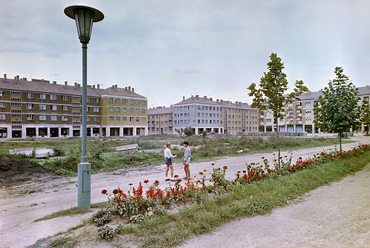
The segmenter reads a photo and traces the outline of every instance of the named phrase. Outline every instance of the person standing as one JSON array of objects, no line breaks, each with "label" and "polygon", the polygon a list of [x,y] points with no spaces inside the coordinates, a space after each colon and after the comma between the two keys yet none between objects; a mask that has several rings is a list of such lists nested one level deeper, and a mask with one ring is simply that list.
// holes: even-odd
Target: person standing
[{"label": "person standing", "polygon": [[[166,167],[166,173],[165,171],[166,181],[174,180],[173,179],[174,174],[173,176],[174,171],[172,163],[172,158],[176,157],[178,155],[172,155],[170,148],[171,148],[171,144],[172,143],[168,142],[166,143],[166,147],[164,151],[164,155]],[[171,170],[171,178],[168,178],[168,171]]]},{"label": "person standing", "polygon": [[185,152],[184,153],[184,162],[183,160],[185,175],[185,180],[190,180],[190,170],[189,166],[190,162],[191,152],[188,141],[184,141]]}]

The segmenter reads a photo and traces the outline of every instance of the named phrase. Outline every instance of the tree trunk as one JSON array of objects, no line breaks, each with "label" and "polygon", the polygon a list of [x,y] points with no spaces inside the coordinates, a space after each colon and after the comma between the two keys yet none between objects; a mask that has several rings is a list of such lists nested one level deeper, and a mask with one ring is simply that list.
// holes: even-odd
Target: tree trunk
[{"label": "tree trunk", "polygon": [[340,149],[340,153],[342,153],[342,140],[341,142],[342,138],[341,140],[342,136],[341,138],[342,134],[341,136],[342,132],[339,133]]},{"label": "tree trunk", "polygon": [[281,160],[280,162],[280,149],[279,134],[279,128],[277,120],[278,121],[277,117],[276,119],[276,127],[277,139],[278,155],[278,172],[280,176],[281,174],[281,170],[280,166],[281,168],[280,164]]}]

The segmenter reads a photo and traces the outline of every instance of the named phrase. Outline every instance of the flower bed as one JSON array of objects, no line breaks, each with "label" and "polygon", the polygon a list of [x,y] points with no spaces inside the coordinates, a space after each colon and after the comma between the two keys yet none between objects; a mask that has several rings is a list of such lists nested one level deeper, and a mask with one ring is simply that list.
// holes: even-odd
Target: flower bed
[{"label": "flower bed", "polygon": [[[361,145],[345,152],[340,153],[336,150],[329,150],[317,153],[311,158],[304,159],[300,156],[294,164],[290,163],[292,159],[287,156],[273,159],[273,165],[270,166],[269,161],[262,157],[262,162],[250,163],[246,165],[246,170],[242,171],[237,171],[235,180],[228,180],[224,177],[229,167],[217,168],[212,164],[213,168],[208,178],[206,174],[207,170],[202,170],[196,178],[181,185],[181,179],[178,179],[174,184],[162,189],[158,187],[159,183],[157,180],[150,186],[148,180],[144,180],[146,190],[141,182],[136,189],[131,183],[130,189],[126,194],[119,188],[113,190],[113,194],[108,194],[107,190],[102,190],[102,193],[108,195],[108,200],[111,206],[109,210],[113,217],[119,216],[126,218],[127,222],[137,223],[156,215],[165,214],[168,208],[175,203],[180,203],[184,204],[196,202],[201,205],[209,193],[217,195],[221,195],[232,190],[236,187],[242,185],[246,186],[255,182],[266,180],[271,180],[294,173],[300,170],[313,168],[332,160],[354,156],[370,149],[370,145]],[[277,172],[278,160],[280,158],[280,174]],[[102,229],[98,229],[99,237],[104,238],[102,234]],[[113,237],[110,229],[109,232],[109,240]],[[98,218],[107,219],[101,216]]]}]

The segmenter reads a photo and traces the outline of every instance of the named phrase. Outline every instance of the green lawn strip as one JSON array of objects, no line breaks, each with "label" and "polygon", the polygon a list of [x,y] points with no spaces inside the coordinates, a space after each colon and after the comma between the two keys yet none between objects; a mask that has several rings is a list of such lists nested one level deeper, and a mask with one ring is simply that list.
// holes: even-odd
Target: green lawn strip
[{"label": "green lawn strip", "polygon": [[164,216],[157,216],[151,219],[147,219],[135,227],[133,234],[145,237],[141,247],[168,247],[179,244],[192,235],[197,235],[210,232],[222,224],[240,217],[245,217],[268,213],[274,208],[285,205],[308,191],[315,189],[330,182],[336,181],[351,173],[361,170],[366,165],[370,162],[370,151],[366,151],[365,153],[343,159],[339,159],[320,165],[315,165],[310,168],[276,179],[270,179],[245,186],[238,186],[229,193],[206,200],[203,205],[192,205],[181,210],[177,213]]},{"label": "green lawn strip", "polygon": [[34,221],[35,222],[43,221],[52,219],[67,216],[71,216],[88,213],[93,211],[93,209],[98,209],[105,208],[110,206],[108,202],[98,202],[100,203],[95,203],[91,204],[91,209],[83,210],[78,209],[78,207],[74,207],[56,212],[53,213],[45,216]]}]

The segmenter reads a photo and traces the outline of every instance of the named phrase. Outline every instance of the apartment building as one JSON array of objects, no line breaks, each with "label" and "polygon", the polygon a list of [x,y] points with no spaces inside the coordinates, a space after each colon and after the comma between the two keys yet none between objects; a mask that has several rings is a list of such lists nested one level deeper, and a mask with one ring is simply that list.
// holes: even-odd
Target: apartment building
[{"label": "apartment building", "polygon": [[221,108],[224,131],[225,134],[232,134],[245,133],[258,132],[258,111],[256,108],[252,108],[249,104],[237,101],[233,103],[229,101],[218,100],[217,98],[217,102]]},{"label": "apartment building", "polygon": [[150,108],[148,110],[148,132],[150,135],[167,134],[172,135],[173,133],[173,111],[172,106],[170,107],[158,106],[160,107]]},{"label": "apartment building", "polygon": [[[4,78],[0,79],[0,138],[59,137],[81,136],[81,119],[82,89],[81,85],[76,83],[72,86],[66,82],[62,85],[55,82],[44,80],[33,79],[29,81],[25,78],[21,78],[17,76],[13,79],[8,79],[5,73]],[[87,136],[107,136],[142,135],[147,134],[147,102],[146,98],[135,93],[131,90],[118,88],[114,86],[107,89],[100,89],[99,85],[89,85],[87,89]],[[109,109],[117,104],[110,104],[110,98],[123,100],[125,98],[129,106],[136,109],[125,114],[122,109],[120,120],[126,117],[127,122],[117,120],[118,112],[111,113]],[[138,114],[137,108],[140,109]],[[111,116],[114,116],[113,121]]]},{"label": "apartment building", "polygon": [[[279,132],[300,132],[315,133],[319,133],[321,130],[315,127],[314,121],[314,106],[316,101],[321,94],[321,91],[312,92],[308,92],[304,93],[300,96],[300,100],[294,102],[286,105],[282,113],[284,117],[278,120]],[[272,113],[266,110],[260,111],[259,118],[259,132],[270,132],[274,130],[276,125]],[[370,94],[370,86],[364,87],[358,87],[360,100],[359,104],[362,104],[362,100],[369,100]],[[363,131],[366,129],[362,123],[361,130]]]},{"label": "apartment building", "polygon": [[205,131],[205,132],[209,132],[224,133],[224,129],[221,116],[222,115],[221,108],[212,98],[207,98],[207,96],[201,97],[198,95],[189,97],[191,98],[186,99],[184,95],[182,102],[177,103],[173,106],[174,132],[181,131],[188,127],[194,128],[196,135],[200,134]]}]

